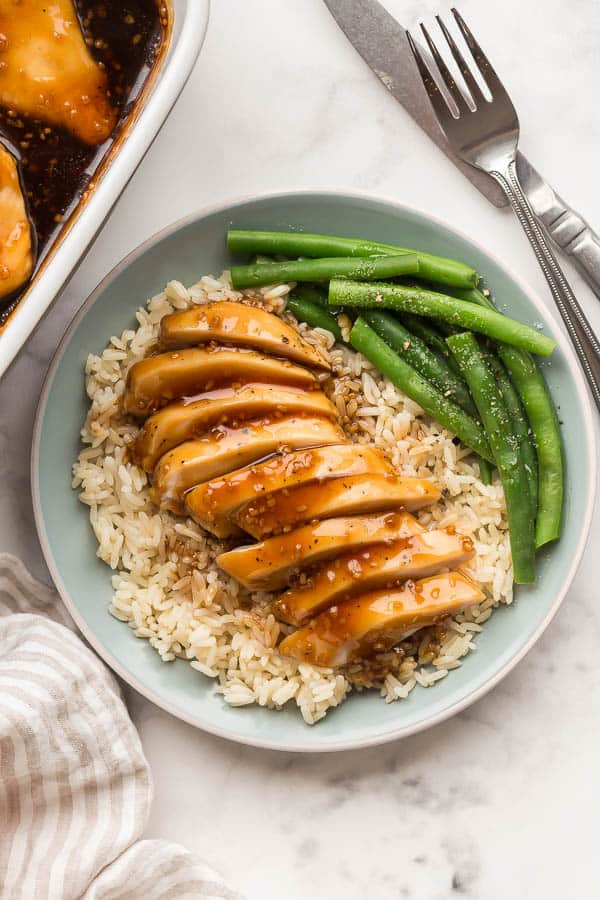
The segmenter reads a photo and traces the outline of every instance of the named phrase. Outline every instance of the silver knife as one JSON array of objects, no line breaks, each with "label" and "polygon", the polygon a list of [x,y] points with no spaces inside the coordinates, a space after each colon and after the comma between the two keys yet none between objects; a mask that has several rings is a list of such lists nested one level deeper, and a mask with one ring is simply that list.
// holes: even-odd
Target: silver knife
[{"label": "silver knife", "polygon": [[546,233],[559,248],[570,257],[597,296],[600,297],[600,238],[591,228],[584,218],[568,206],[528,161],[524,156],[520,155],[517,163],[519,178],[532,208]]},{"label": "silver knife", "polygon": [[[388,90],[416,122],[487,199],[500,208],[507,204],[507,199],[492,178],[457,159],[452,153],[436,120],[411,53],[404,28],[377,0],[325,0],[326,5],[336,21],[354,47]],[[518,169],[521,182],[533,210],[548,235],[559,248],[569,255],[598,297],[600,297],[600,239],[581,216],[571,209],[554,191],[523,155],[518,155]]]}]

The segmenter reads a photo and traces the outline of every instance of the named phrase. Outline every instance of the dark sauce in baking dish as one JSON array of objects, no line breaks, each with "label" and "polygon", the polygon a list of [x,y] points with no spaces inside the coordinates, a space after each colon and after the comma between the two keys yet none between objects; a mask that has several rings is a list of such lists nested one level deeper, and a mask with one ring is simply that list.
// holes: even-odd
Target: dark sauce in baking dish
[{"label": "dark sauce in baking dish", "polygon": [[[85,143],[64,128],[39,119],[29,118],[7,108],[0,108],[0,138],[19,160],[22,190],[26,197],[36,255],[33,275],[52,246],[89,187],[103,160],[130,118],[144,86],[166,47],[170,23],[169,6],[161,0],[75,0],[74,5],[85,42],[98,65],[106,74],[108,85],[107,97],[117,117],[116,125],[108,139],[94,146]],[[0,328],[27,289],[27,283],[10,296],[0,299]]]}]

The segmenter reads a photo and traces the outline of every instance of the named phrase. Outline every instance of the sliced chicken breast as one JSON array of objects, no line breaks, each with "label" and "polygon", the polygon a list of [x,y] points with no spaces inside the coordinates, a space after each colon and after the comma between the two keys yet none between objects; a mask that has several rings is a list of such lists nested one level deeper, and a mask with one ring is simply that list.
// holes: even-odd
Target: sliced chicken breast
[{"label": "sliced chicken breast", "polygon": [[326,418],[287,415],[277,419],[252,420],[234,428],[219,426],[208,432],[203,438],[182,444],[161,457],[154,472],[153,481],[153,496],[160,507],[180,514],[184,512],[184,494],[192,487],[286,448],[307,447],[316,445],[337,444],[343,437],[343,433],[337,424]]},{"label": "sliced chicken breast", "polygon": [[407,578],[414,579],[431,575],[443,568],[454,568],[463,564],[474,556],[473,543],[467,538],[437,530],[418,533],[386,545],[377,545],[355,553],[348,553],[320,566],[317,571],[311,574],[306,583],[284,592],[275,603],[274,612],[277,617],[290,624],[299,625],[326,609],[345,601],[353,596],[384,587],[390,589]]},{"label": "sliced chicken breast", "polygon": [[381,452],[372,447],[347,442],[334,446],[320,447],[281,454],[195,488],[186,495],[186,503],[189,514],[203,527],[219,537],[227,537],[239,530],[231,520],[237,509],[248,503],[253,503],[257,497],[267,497],[278,491],[290,490],[299,485],[316,482],[325,483],[329,478],[370,473],[391,474],[391,467]]},{"label": "sliced chicken breast", "polygon": [[0,297],[8,296],[24,284],[30,277],[34,264],[31,229],[16,161],[12,154],[0,144]]},{"label": "sliced chicken breast", "polygon": [[281,491],[266,497],[260,496],[243,507],[233,517],[238,526],[258,539],[283,532],[310,521],[340,516],[390,511],[401,508],[413,511],[438,500],[441,494],[431,483],[423,479],[370,473],[328,480]]},{"label": "sliced chicken breast", "polygon": [[254,418],[267,416],[271,419],[281,418],[290,414],[308,414],[337,420],[337,409],[321,391],[307,391],[270,385],[245,385],[239,389],[225,388],[207,393],[192,401],[183,401],[170,404],[152,415],[145,422],[136,440],[134,455],[139,464],[147,471],[152,471],[159,458],[174,447],[188,440],[202,436],[209,429],[217,425],[237,426],[241,422]]},{"label": "sliced chicken breast", "polygon": [[364,548],[379,543],[388,543],[413,534],[421,528],[412,515],[404,512],[370,516],[338,517],[307,525],[257,544],[241,547],[222,554],[216,558],[218,565],[248,588],[272,590],[285,586],[291,576],[323,560],[333,558],[344,550]]},{"label": "sliced chicken breast", "polygon": [[331,367],[321,352],[305,341],[298,332],[275,315],[263,309],[232,301],[215,301],[166,316],[161,320],[161,343],[170,349],[213,342],[249,348],[329,371]]},{"label": "sliced chicken breast", "polygon": [[124,410],[132,415],[144,417],[170,402],[186,397],[193,400],[195,395],[204,393],[226,386],[238,389],[243,385],[256,384],[276,384],[308,389],[317,389],[319,385],[315,375],[307,369],[285,360],[278,360],[254,351],[235,348],[191,348],[160,354],[140,360],[129,369],[124,400]]},{"label": "sliced chicken breast", "polygon": [[280,653],[317,666],[338,667],[367,658],[379,652],[389,650],[404,638],[418,629],[438,623],[447,617],[481,601],[484,595],[472,581],[462,574],[454,572],[434,576],[417,582],[407,581],[398,589],[371,592],[340,604],[320,614],[307,625],[284,639],[279,646]]},{"label": "sliced chicken breast", "polygon": [[0,0],[0,105],[30,118],[65,128],[86,144],[97,145],[108,139],[117,122],[117,113],[108,96],[108,79],[91,54],[86,44],[72,0],[54,0],[44,3],[39,0]]}]

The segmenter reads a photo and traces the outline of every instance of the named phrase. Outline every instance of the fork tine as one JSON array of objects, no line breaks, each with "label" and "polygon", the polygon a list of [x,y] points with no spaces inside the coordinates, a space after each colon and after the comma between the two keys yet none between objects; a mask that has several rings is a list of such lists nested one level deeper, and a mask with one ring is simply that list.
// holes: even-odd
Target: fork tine
[{"label": "fork tine", "polygon": [[448,117],[452,117],[452,113],[445,98],[441,92],[411,34],[408,30],[406,34],[409,45],[422,79],[423,84],[428,95],[439,123],[443,130],[442,122],[447,121]]},{"label": "fork tine", "polygon": [[459,116],[470,110],[464,97],[457,85],[455,80],[423,23],[421,23],[420,27],[446,87],[458,109]]},{"label": "fork tine", "polygon": [[451,11],[479,70],[493,97],[499,94],[503,94],[508,97],[505,89],[500,79],[496,73],[488,59],[460,14],[456,8],[452,8]]},{"label": "fork tine", "polygon": [[477,108],[481,103],[486,102],[485,98],[464,57],[440,15],[436,15],[436,20],[451,51],[453,57],[459,69],[474,102]]}]

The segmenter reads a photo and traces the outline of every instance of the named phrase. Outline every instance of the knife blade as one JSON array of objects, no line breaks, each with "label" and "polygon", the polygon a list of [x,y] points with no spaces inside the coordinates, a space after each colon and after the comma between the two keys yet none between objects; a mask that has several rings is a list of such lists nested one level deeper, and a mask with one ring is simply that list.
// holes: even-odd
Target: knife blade
[{"label": "knife blade", "polygon": [[413,59],[406,36],[406,31],[394,17],[376,0],[325,0],[326,5],[336,21],[351,43],[386,88],[405,109],[414,120],[488,200],[498,207],[507,206],[506,197],[496,182],[489,176],[458,160],[453,155],[436,120]]},{"label": "knife blade", "polygon": [[[324,0],[331,14],[350,42],[385,87],[420,127],[486,198],[499,208],[508,205],[505,194],[491,177],[456,158],[453,154],[437,122],[417,69],[408,43],[406,29],[376,0]],[[516,156],[519,175],[530,206],[551,240],[570,257],[600,299],[600,240],[584,219],[564,202],[520,151]]]}]

